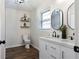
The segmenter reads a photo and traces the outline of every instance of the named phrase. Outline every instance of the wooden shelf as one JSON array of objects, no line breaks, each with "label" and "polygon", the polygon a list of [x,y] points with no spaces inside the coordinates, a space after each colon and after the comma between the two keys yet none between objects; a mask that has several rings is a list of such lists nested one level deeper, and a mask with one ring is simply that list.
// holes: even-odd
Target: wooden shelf
[{"label": "wooden shelf", "polygon": [[29,20],[21,20],[21,22],[29,22]]},{"label": "wooden shelf", "polygon": [[[30,18],[28,18],[24,13],[24,16],[20,18],[22,19],[20,21],[24,23],[19,27],[23,28],[27,28],[31,27],[26,24],[31,23],[30,22]],[[27,23],[27,22],[28,22],[29,23]]]}]

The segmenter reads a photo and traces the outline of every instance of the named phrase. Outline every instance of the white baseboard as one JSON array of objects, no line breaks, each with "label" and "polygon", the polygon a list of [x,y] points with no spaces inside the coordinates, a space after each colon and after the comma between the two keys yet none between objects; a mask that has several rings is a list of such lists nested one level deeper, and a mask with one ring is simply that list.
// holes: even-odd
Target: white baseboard
[{"label": "white baseboard", "polygon": [[[22,46],[25,44],[19,44],[15,45],[8,46],[5,48],[10,48]],[[38,47],[33,44],[31,44],[32,46],[38,50],[39,50],[39,47]]]},{"label": "white baseboard", "polygon": [[32,46],[38,50],[39,50],[39,47],[38,47],[33,44],[31,44]]},{"label": "white baseboard", "polygon": [[19,44],[15,45],[8,46],[5,48],[10,48],[22,46],[25,44]]}]

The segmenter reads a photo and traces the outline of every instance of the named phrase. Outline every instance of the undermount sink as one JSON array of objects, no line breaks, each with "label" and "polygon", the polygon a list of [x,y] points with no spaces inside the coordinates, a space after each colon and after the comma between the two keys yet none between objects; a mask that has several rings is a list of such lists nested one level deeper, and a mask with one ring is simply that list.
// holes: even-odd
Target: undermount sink
[{"label": "undermount sink", "polygon": [[45,38],[49,40],[54,40],[58,41],[67,42],[75,43],[75,41],[74,40],[66,39],[59,38],[55,37],[42,37],[40,38]]},{"label": "undermount sink", "polygon": [[64,39],[52,37],[41,37],[39,38],[53,43],[58,44],[69,47],[73,48],[73,47],[75,44],[76,43],[68,39]]}]

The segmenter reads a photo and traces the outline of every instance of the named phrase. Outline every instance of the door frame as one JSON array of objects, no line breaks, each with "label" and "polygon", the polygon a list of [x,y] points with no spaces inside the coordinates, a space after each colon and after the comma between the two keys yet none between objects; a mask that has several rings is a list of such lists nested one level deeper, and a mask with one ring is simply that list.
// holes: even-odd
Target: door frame
[{"label": "door frame", "polygon": [[[5,40],[5,0],[0,0],[0,41],[3,42],[1,41]],[[2,42],[0,45],[0,59],[5,59],[5,46]]]}]

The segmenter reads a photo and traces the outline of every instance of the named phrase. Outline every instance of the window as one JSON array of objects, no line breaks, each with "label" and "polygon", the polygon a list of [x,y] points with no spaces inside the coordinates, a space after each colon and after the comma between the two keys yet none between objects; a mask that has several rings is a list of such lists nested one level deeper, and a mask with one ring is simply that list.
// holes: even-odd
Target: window
[{"label": "window", "polygon": [[41,23],[41,29],[50,29],[51,27],[51,15],[50,11],[47,11],[41,14],[41,20],[42,18]]}]

